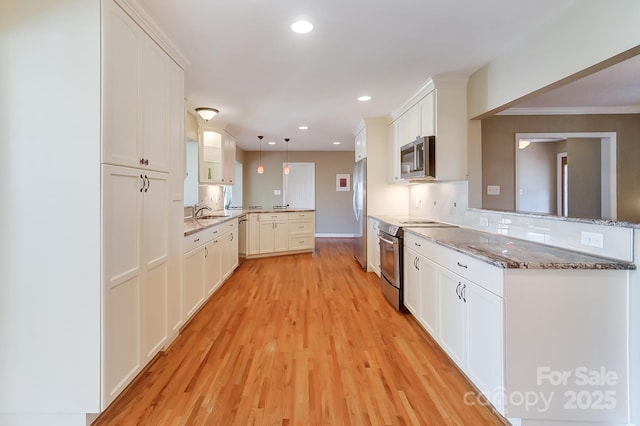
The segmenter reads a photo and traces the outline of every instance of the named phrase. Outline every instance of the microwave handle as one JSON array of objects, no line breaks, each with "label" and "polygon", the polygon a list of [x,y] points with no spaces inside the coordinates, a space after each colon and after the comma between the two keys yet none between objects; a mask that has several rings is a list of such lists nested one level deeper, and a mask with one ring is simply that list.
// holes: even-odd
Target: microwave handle
[{"label": "microwave handle", "polygon": [[418,160],[417,156],[418,154],[417,145],[414,144],[413,149],[414,150],[413,157],[413,170],[417,170],[418,168]]}]

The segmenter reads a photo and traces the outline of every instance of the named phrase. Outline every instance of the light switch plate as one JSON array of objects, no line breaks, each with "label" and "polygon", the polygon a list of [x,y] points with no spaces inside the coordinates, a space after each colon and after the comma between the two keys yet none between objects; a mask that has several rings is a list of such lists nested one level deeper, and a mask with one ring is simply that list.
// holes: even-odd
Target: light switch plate
[{"label": "light switch plate", "polygon": [[500,186],[498,185],[488,185],[487,188],[487,195],[500,195]]}]

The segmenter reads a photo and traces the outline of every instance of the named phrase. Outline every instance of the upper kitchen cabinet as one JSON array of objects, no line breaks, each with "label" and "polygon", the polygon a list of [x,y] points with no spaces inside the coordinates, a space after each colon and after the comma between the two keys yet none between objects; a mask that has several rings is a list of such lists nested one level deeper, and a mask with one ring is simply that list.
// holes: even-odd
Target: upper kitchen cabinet
[{"label": "upper kitchen cabinet", "polygon": [[366,128],[362,128],[362,129],[356,132],[355,139],[355,162],[359,161],[367,157],[367,151],[366,132]]},{"label": "upper kitchen cabinet", "polygon": [[235,155],[236,143],[234,138],[224,130],[201,126],[199,130],[199,182],[202,184],[210,184],[233,185],[235,174]]},{"label": "upper kitchen cabinet", "polygon": [[466,153],[467,137],[466,90],[466,78],[444,77],[430,79],[420,91],[394,113],[389,128],[389,182],[394,183],[407,183],[400,175],[400,147],[420,137],[436,135],[436,146],[435,152],[436,158],[436,180],[462,180],[467,178],[467,158]]},{"label": "upper kitchen cabinet", "polygon": [[108,164],[142,168],[150,170],[167,172],[169,168],[169,146],[167,134],[166,117],[168,110],[167,94],[173,69],[180,67],[128,16],[125,11],[113,2],[107,2],[104,13],[103,40],[103,57],[104,77],[102,90],[103,102],[104,131],[102,149],[102,162]]}]

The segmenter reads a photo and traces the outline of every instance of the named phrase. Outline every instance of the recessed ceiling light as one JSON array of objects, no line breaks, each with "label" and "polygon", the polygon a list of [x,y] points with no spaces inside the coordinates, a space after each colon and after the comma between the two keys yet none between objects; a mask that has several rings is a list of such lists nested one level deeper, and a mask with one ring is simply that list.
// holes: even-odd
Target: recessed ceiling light
[{"label": "recessed ceiling light", "polygon": [[313,26],[310,21],[304,20],[299,20],[295,22],[291,25],[292,32],[293,31],[299,34],[305,34],[310,32],[313,30]]},{"label": "recessed ceiling light", "polygon": [[299,126],[299,130],[308,130],[308,126]]},{"label": "recessed ceiling light", "polygon": [[274,145],[277,143],[273,141],[269,141],[268,144],[270,145]]},{"label": "recessed ceiling light", "polygon": [[339,145],[342,143],[339,141],[335,141],[334,140],[333,145]]},{"label": "recessed ceiling light", "polygon": [[371,100],[371,96],[365,95],[363,96],[358,97],[358,101],[362,102],[366,102]]}]

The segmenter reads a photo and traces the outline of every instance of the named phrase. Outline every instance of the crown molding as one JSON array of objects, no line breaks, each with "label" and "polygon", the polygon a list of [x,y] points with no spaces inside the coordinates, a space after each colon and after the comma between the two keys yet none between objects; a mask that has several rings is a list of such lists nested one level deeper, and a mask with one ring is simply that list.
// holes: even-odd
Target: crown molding
[{"label": "crown molding", "polygon": [[589,115],[604,114],[608,115],[619,114],[636,114],[640,113],[640,106],[628,106],[626,107],[551,107],[529,108],[510,108],[497,113],[494,115]]},{"label": "crown molding", "polygon": [[136,0],[112,0],[117,4],[140,26],[144,32],[152,38],[172,59],[179,66],[184,70],[191,64],[187,58],[175,45],[160,27],[142,7]]}]

